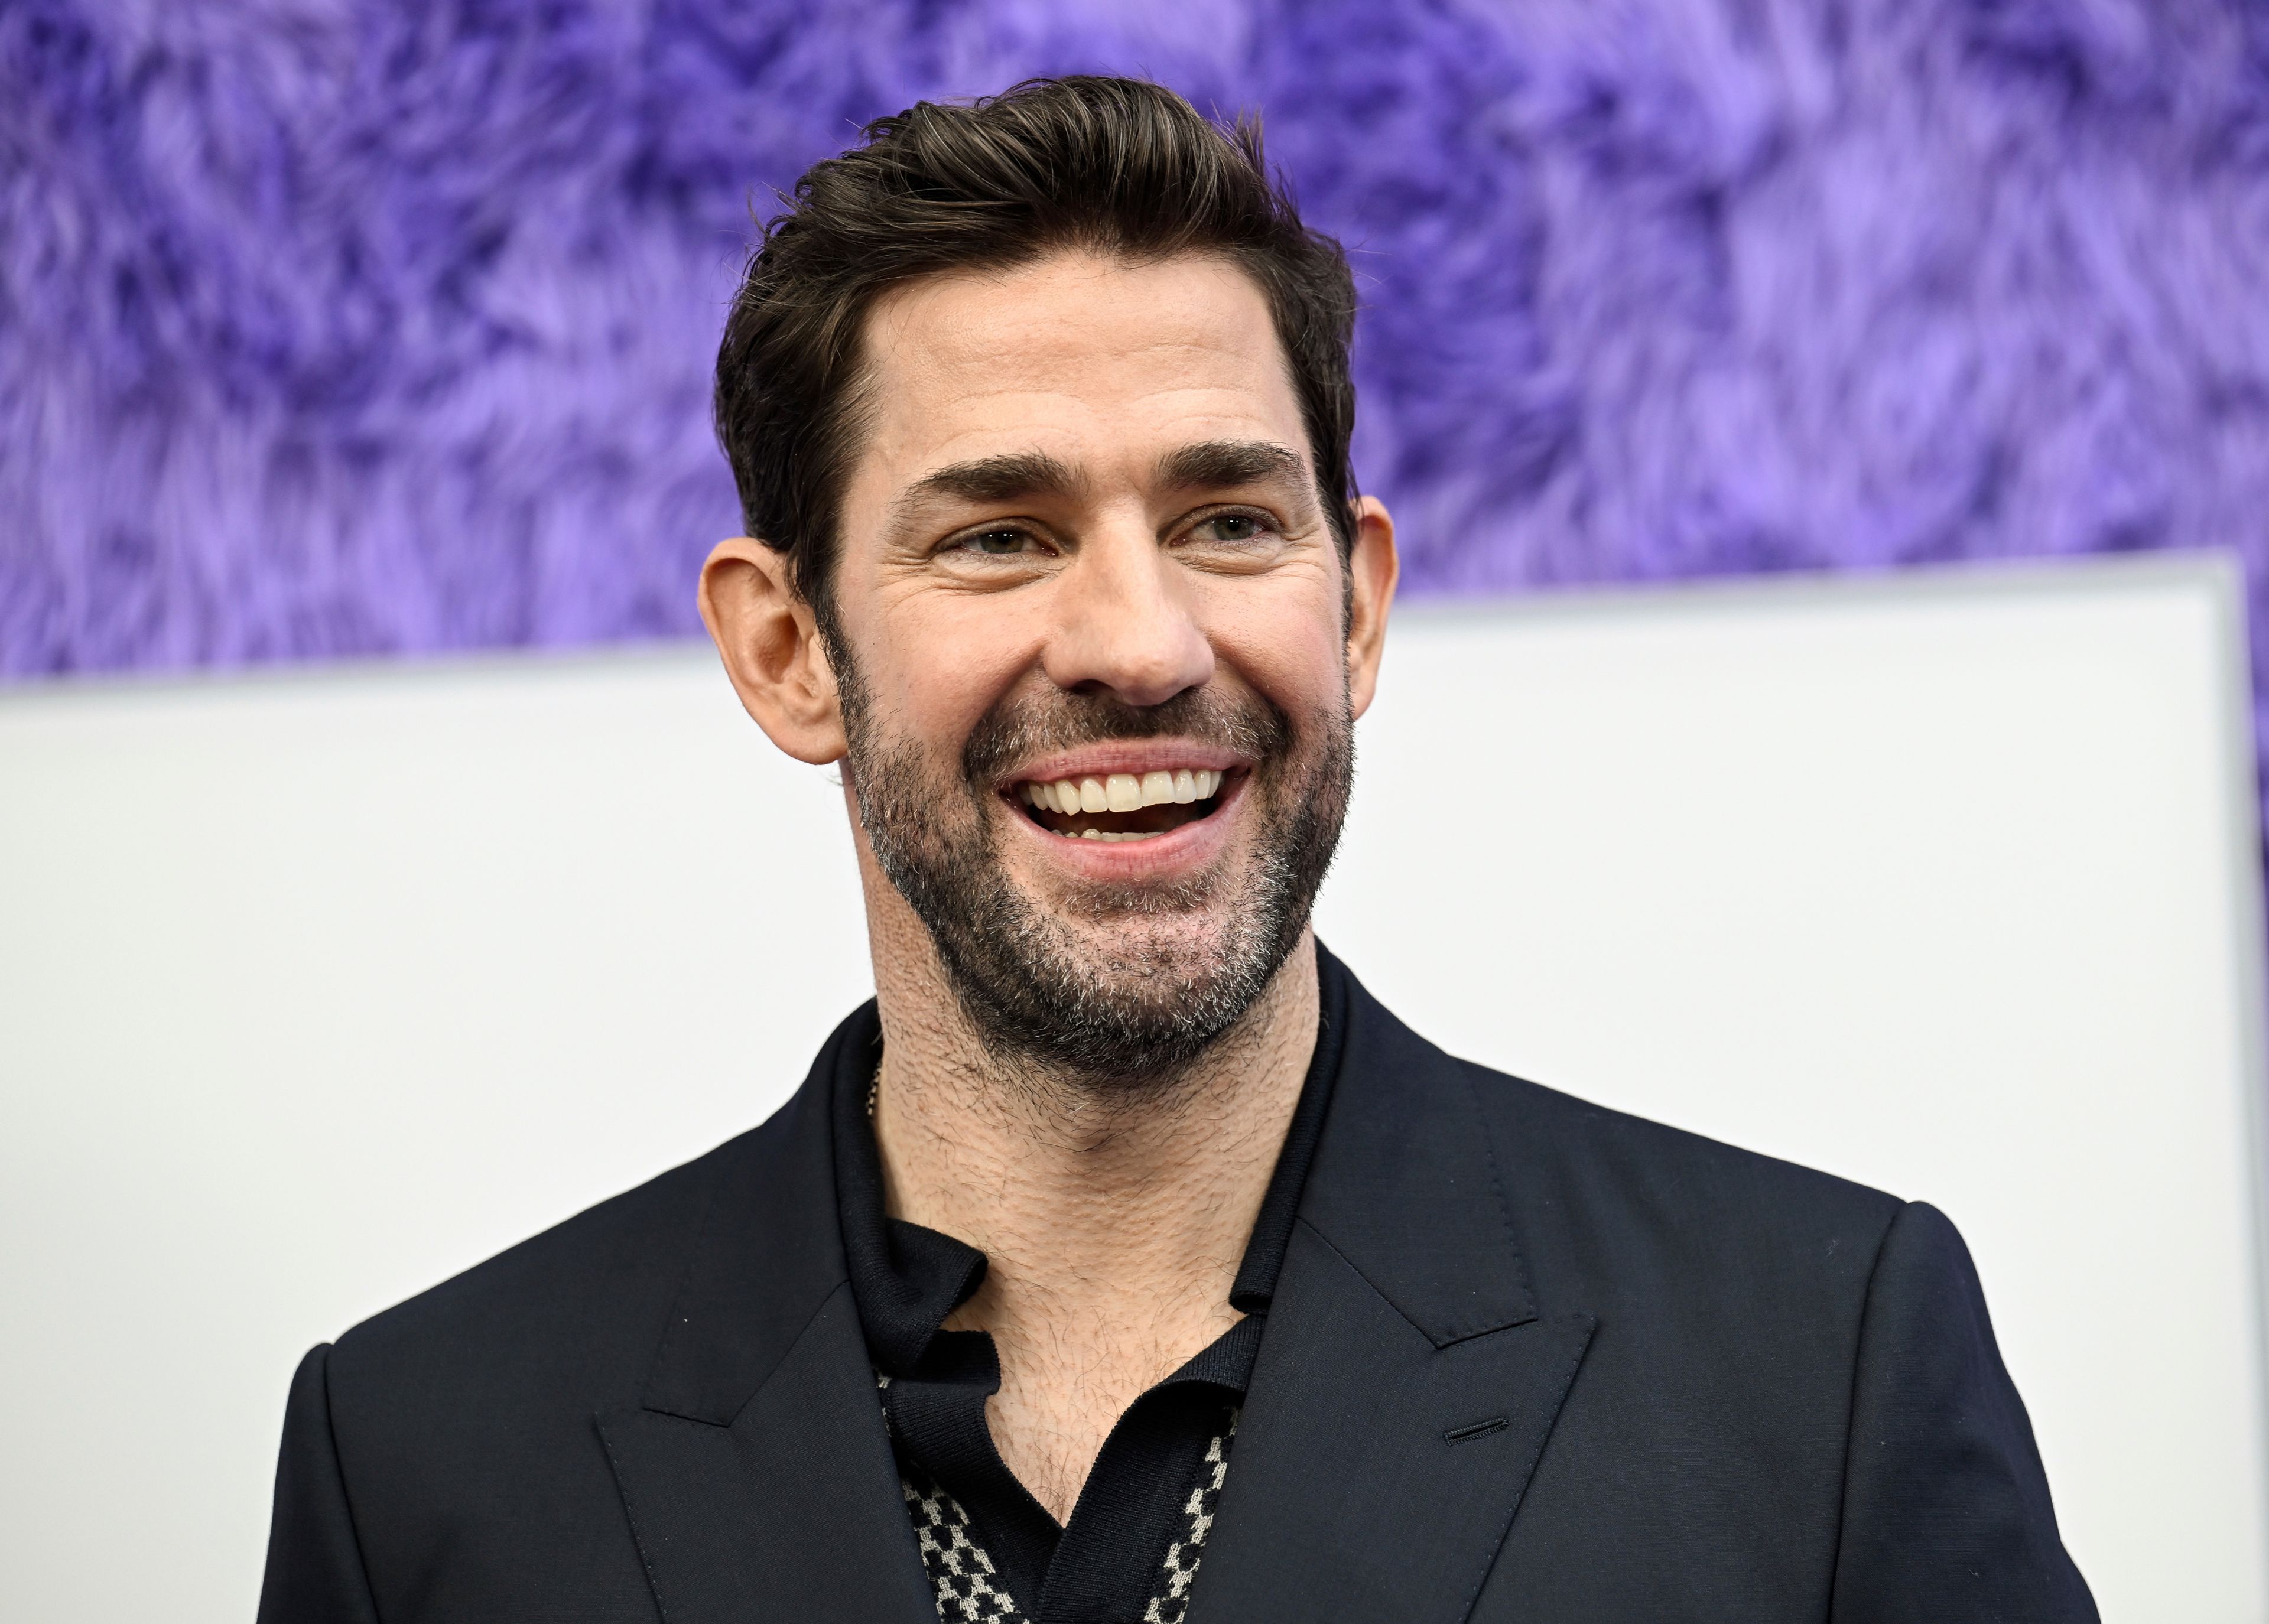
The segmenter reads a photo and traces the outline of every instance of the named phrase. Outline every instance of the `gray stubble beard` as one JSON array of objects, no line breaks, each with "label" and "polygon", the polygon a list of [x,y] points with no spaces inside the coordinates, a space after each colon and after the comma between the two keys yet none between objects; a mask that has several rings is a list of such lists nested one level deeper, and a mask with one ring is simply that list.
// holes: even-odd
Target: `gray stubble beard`
[{"label": "gray stubble beard", "polygon": [[[1319,738],[1302,767],[1292,719],[1260,698],[1232,705],[1201,689],[1142,710],[1076,694],[1053,716],[989,712],[965,745],[959,782],[933,781],[918,746],[884,739],[854,668],[836,663],[861,820],[880,868],[925,925],[965,1020],[982,1045],[1016,1070],[1032,1069],[1087,1092],[1127,1096],[1165,1089],[1249,1011],[1301,939],[1342,829],[1353,780],[1353,722],[1345,702],[1311,720]],[[1017,888],[1001,862],[993,786],[1004,768],[1050,748],[1169,734],[1223,744],[1254,762],[1245,793],[1256,798],[1259,838],[1241,875],[1216,869],[1168,887],[1087,887],[1071,905],[1097,923],[1127,922],[1125,952],[1090,942]],[[1187,917],[1210,909],[1228,916],[1196,944],[1163,943],[1139,927],[1142,919]]]}]

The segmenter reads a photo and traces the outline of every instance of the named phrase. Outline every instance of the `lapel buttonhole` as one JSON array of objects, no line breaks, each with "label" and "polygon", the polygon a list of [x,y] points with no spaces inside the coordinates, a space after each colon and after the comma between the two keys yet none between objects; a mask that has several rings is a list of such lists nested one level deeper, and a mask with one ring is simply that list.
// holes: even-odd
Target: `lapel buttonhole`
[{"label": "lapel buttonhole", "polygon": [[1508,1424],[1508,1418],[1502,1415],[1446,1430],[1442,1436],[1445,1443],[1454,1444],[1489,1435],[1505,1428]]}]

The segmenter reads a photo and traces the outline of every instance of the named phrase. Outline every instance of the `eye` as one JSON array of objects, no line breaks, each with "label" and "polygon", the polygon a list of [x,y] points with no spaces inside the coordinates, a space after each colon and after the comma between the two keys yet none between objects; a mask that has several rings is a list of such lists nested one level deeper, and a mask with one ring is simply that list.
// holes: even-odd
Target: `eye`
[{"label": "eye", "polygon": [[1020,529],[1004,528],[981,531],[962,537],[955,545],[957,549],[987,557],[1011,557],[1035,550],[1034,539],[1026,532]]},{"label": "eye", "polygon": [[1274,526],[1262,515],[1247,512],[1231,512],[1216,514],[1201,521],[1190,533],[1193,540],[1232,544],[1248,543],[1260,538],[1273,531]]}]

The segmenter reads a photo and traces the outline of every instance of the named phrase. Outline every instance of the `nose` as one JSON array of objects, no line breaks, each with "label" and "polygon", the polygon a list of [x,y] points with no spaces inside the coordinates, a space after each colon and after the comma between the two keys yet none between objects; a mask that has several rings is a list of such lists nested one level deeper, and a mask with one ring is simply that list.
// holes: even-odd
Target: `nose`
[{"label": "nose", "polygon": [[1145,526],[1130,520],[1087,537],[1055,585],[1055,620],[1041,664],[1048,677],[1065,690],[1108,693],[1129,706],[1154,706],[1209,680],[1214,671],[1214,650],[1196,619],[1194,596],[1186,575]]}]

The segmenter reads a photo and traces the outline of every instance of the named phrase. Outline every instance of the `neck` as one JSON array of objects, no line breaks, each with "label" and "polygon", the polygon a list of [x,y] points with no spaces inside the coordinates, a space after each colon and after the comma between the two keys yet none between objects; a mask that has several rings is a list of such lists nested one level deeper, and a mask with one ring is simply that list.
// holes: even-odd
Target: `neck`
[{"label": "neck", "polygon": [[989,1415],[1005,1460],[1045,1506],[1065,1518],[1104,1436],[1127,1406],[1236,1322],[1228,1296],[1297,1101],[1317,1037],[1319,993],[1312,938],[1307,933],[1240,1020],[1179,1074],[1133,1090],[1091,1089],[988,1051],[968,1024],[920,921],[870,865],[868,906],[885,1048],[874,1117],[891,1215],[945,1232],[987,1253],[987,1279],[948,1325],[992,1333],[1003,1375]]},{"label": "neck", "polygon": [[891,1214],[952,1234],[988,1254],[987,1297],[1019,1283],[1064,1287],[1121,1280],[1156,1287],[1168,1275],[1224,1302],[1300,1093],[1316,1037],[1319,994],[1312,940],[1305,934],[1245,1015],[1179,1074],[1125,1090],[1091,1089],[994,1054],[974,1037],[950,991],[928,974],[916,979],[878,970],[878,1000],[885,1042],[875,1117]]},{"label": "neck", "polygon": [[1258,999],[1232,1026],[1175,1075],[1112,1087],[1066,1077],[1056,1068],[988,1047],[965,1016],[926,928],[880,870],[862,837],[857,842],[885,1049],[874,1113],[890,1214],[953,1235],[988,1254],[988,1278],[979,1299],[1004,1309],[1027,1288],[1089,1295],[1124,1281],[1139,1289],[1169,1283],[1224,1303],[1299,1096],[1317,1037],[1319,994],[1312,933],[1305,931]]}]

